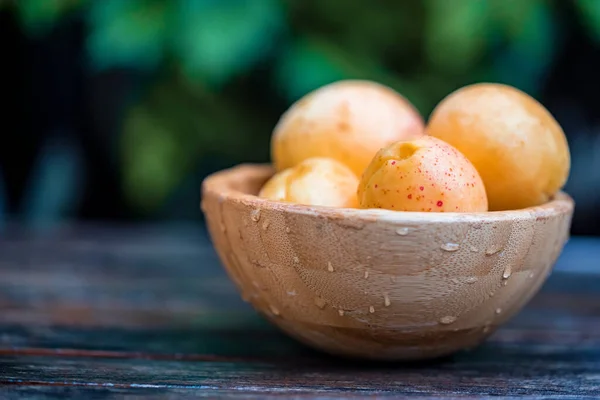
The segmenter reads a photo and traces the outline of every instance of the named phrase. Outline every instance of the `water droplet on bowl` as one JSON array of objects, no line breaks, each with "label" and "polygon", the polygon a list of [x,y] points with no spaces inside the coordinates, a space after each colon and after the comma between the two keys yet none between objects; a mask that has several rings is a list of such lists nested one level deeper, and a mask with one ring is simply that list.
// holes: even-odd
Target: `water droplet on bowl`
[{"label": "water droplet on bowl", "polygon": [[297,292],[293,289],[288,291],[287,290],[287,295],[290,296],[296,296],[297,294]]},{"label": "water droplet on bowl", "polygon": [[445,243],[441,245],[441,249],[442,249],[449,252],[453,252],[459,250],[460,246],[460,245],[456,243],[452,243],[448,242],[450,243]]},{"label": "water droplet on bowl", "polygon": [[478,278],[474,276],[470,277],[469,276],[466,280],[466,283],[471,284],[473,284],[478,281]]},{"label": "water droplet on bowl", "polygon": [[470,251],[475,253],[479,251],[476,247],[472,246],[470,247]]},{"label": "water droplet on bowl", "polygon": [[496,314],[501,314],[502,310],[501,308],[497,308],[495,311]]},{"label": "water droplet on bowl", "polygon": [[448,325],[453,323],[458,319],[454,316],[443,316],[439,321],[441,324]]},{"label": "water droplet on bowl", "polygon": [[396,231],[397,234],[401,236],[405,236],[408,235],[409,231],[409,228],[405,227],[401,227],[403,228],[398,228]]},{"label": "water droplet on bowl", "polygon": [[367,279],[368,279],[369,275],[369,271],[367,270],[365,270],[364,274],[364,278]]},{"label": "water droplet on bowl", "polygon": [[294,263],[299,263],[300,260],[299,259],[297,256],[294,256],[293,259]]},{"label": "water droplet on bowl", "polygon": [[529,278],[533,278],[535,276],[533,272],[532,271],[529,275]]},{"label": "water droplet on bowl", "polygon": [[286,227],[285,231],[286,233],[290,233],[291,231],[292,230],[288,227]]},{"label": "water droplet on bowl", "polygon": [[256,210],[252,210],[250,214],[251,216],[252,221],[257,222],[259,221],[261,216],[261,211],[258,209],[254,209]]},{"label": "water droplet on bowl", "polygon": [[492,247],[486,250],[485,254],[488,256],[490,256],[496,254],[502,250],[502,247],[498,246],[494,246],[496,247]]},{"label": "water droplet on bowl", "polygon": [[375,312],[375,308],[372,306],[369,307],[369,312],[372,313],[374,313]]},{"label": "water droplet on bowl", "polygon": [[323,309],[326,305],[326,300],[321,297],[315,297],[314,302],[317,307],[321,309]]},{"label": "water droplet on bowl", "polygon": [[390,299],[388,295],[389,294],[384,294],[384,303],[385,307],[389,307],[391,303]]},{"label": "water droplet on bowl", "polygon": [[338,313],[340,316],[344,316],[344,310],[340,309],[339,308]]},{"label": "water droplet on bowl", "polygon": [[453,278],[452,277],[451,282],[455,284],[459,284],[460,282],[457,278]]},{"label": "water droplet on bowl", "polygon": [[332,262],[328,262],[328,267],[327,267],[329,272],[334,272],[334,268],[332,264],[330,263]]},{"label": "water droplet on bowl", "polygon": [[274,306],[273,305],[269,305],[270,310],[275,316],[279,316],[280,314],[279,310]]},{"label": "water droplet on bowl", "polygon": [[503,279],[507,279],[511,276],[512,272],[511,267],[509,266],[507,266],[504,271],[502,277]]}]

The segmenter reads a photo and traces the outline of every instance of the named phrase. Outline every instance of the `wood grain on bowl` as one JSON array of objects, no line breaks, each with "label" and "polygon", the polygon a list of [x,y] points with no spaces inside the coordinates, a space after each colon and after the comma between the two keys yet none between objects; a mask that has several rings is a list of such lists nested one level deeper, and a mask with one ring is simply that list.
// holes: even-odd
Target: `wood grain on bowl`
[{"label": "wood grain on bowl", "polygon": [[264,200],[256,196],[262,185],[273,173],[272,167],[261,165],[243,165],[211,175],[203,183],[203,209],[214,245],[228,273],[245,299],[275,324],[292,336],[313,347],[339,355],[374,359],[403,360],[439,357],[478,344],[520,309],[540,288],[568,237],[574,202],[563,192],[547,204],[537,207],[505,212],[473,213],[421,213],[315,207]]}]

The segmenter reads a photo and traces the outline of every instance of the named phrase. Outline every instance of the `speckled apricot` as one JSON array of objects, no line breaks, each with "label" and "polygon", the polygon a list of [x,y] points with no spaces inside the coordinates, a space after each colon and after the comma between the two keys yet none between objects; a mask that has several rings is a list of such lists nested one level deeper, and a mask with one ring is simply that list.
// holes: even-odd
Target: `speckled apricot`
[{"label": "speckled apricot", "polygon": [[473,163],[479,172],[486,186],[490,210],[506,210],[517,209],[543,204],[553,197],[565,184],[570,170],[570,153],[564,133],[558,123],[548,111],[536,100],[519,90],[509,86],[498,84],[477,84],[462,88],[446,97],[433,112],[428,125],[428,133],[453,145]]},{"label": "speckled apricot", "polygon": [[485,212],[488,207],[485,187],[477,171],[464,155],[447,143],[430,136],[423,136],[422,138],[394,143],[380,150],[375,156],[363,175],[358,187],[358,197],[361,208],[381,208],[400,211],[450,212]]},{"label": "speckled apricot", "polygon": [[359,180],[349,168],[333,159],[315,157],[303,161],[296,166],[277,173],[264,185],[260,192],[259,197],[280,201],[290,202],[307,205],[314,205],[353,208],[359,207],[356,195],[356,190]]},{"label": "speckled apricot", "polygon": [[395,141],[409,139],[422,135],[424,130],[424,120],[411,103],[398,93],[387,87],[370,81],[352,80],[344,80],[324,86],[308,94],[290,107],[281,117],[274,130],[271,143],[271,151],[273,163],[276,169],[280,171],[296,165],[306,159],[314,157],[326,157],[335,159],[347,165],[357,176],[361,175],[376,152],[381,148]]}]

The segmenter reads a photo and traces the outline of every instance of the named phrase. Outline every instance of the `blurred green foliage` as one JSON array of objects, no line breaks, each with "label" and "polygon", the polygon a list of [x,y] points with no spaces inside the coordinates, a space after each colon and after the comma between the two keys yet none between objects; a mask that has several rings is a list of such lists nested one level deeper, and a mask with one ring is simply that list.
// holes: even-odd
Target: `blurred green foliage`
[{"label": "blurred green foliage", "polygon": [[[421,1],[373,0],[34,0],[4,1],[0,3],[14,7],[26,32],[34,38],[46,34],[65,18],[84,17],[88,31],[86,45],[92,72],[99,73],[115,68],[130,68],[150,75],[149,85],[134,95],[124,115],[118,150],[122,164],[123,188],[132,206],[146,213],[156,212],[205,157],[221,157],[232,160],[262,159],[268,157],[268,137],[277,117],[258,94],[246,93],[246,86],[237,83],[258,70],[267,71],[269,88],[286,106],[311,90],[338,79],[361,78],[377,80],[404,93],[425,116],[446,94],[463,85],[480,80],[499,81],[517,86],[535,96],[556,53],[561,34],[557,19],[557,0],[425,0]],[[583,24],[591,35],[600,41],[600,0],[574,0]]]}]

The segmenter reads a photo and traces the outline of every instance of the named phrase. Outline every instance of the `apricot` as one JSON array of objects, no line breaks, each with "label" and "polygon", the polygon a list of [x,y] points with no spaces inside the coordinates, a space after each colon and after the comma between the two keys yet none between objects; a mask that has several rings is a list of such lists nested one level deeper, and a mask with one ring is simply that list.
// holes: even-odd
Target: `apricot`
[{"label": "apricot", "polygon": [[485,212],[488,208],[485,187],[476,169],[463,154],[449,144],[430,136],[424,136],[415,140],[396,142],[380,150],[375,156],[363,175],[357,190],[360,208],[381,208],[400,211],[450,212]]},{"label": "apricot", "polygon": [[281,117],[274,129],[271,144],[271,153],[274,166],[279,171],[292,167],[306,159],[314,157],[326,157],[335,159],[347,165],[357,176],[361,175],[376,152],[381,148],[396,141],[408,139],[422,135],[424,131],[424,122],[422,117],[411,103],[397,92],[383,85],[369,81],[357,80],[342,80],[322,87],[308,94],[291,106]]},{"label": "apricot", "polygon": [[290,202],[307,205],[331,206],[335,207],[358,208],[356,190],[359,180],[351,170],[343,164],[333,159],[314,157],[303,161],[294,167],[276,173],[261,189],[259,197],[280,201]]},{"label": "apricot", "polygon": [[537,101],[520,90],[506,85],[485,83],[468,86],[454,92],[441,101],[432,113],[427,129],[429,134],[452,144],[470,160],[480,173],[486,188],[490,210],[510,210],[543,204],[553,197],[566,183],[570,169],[570,152],[563,130],[551,114]]}]

